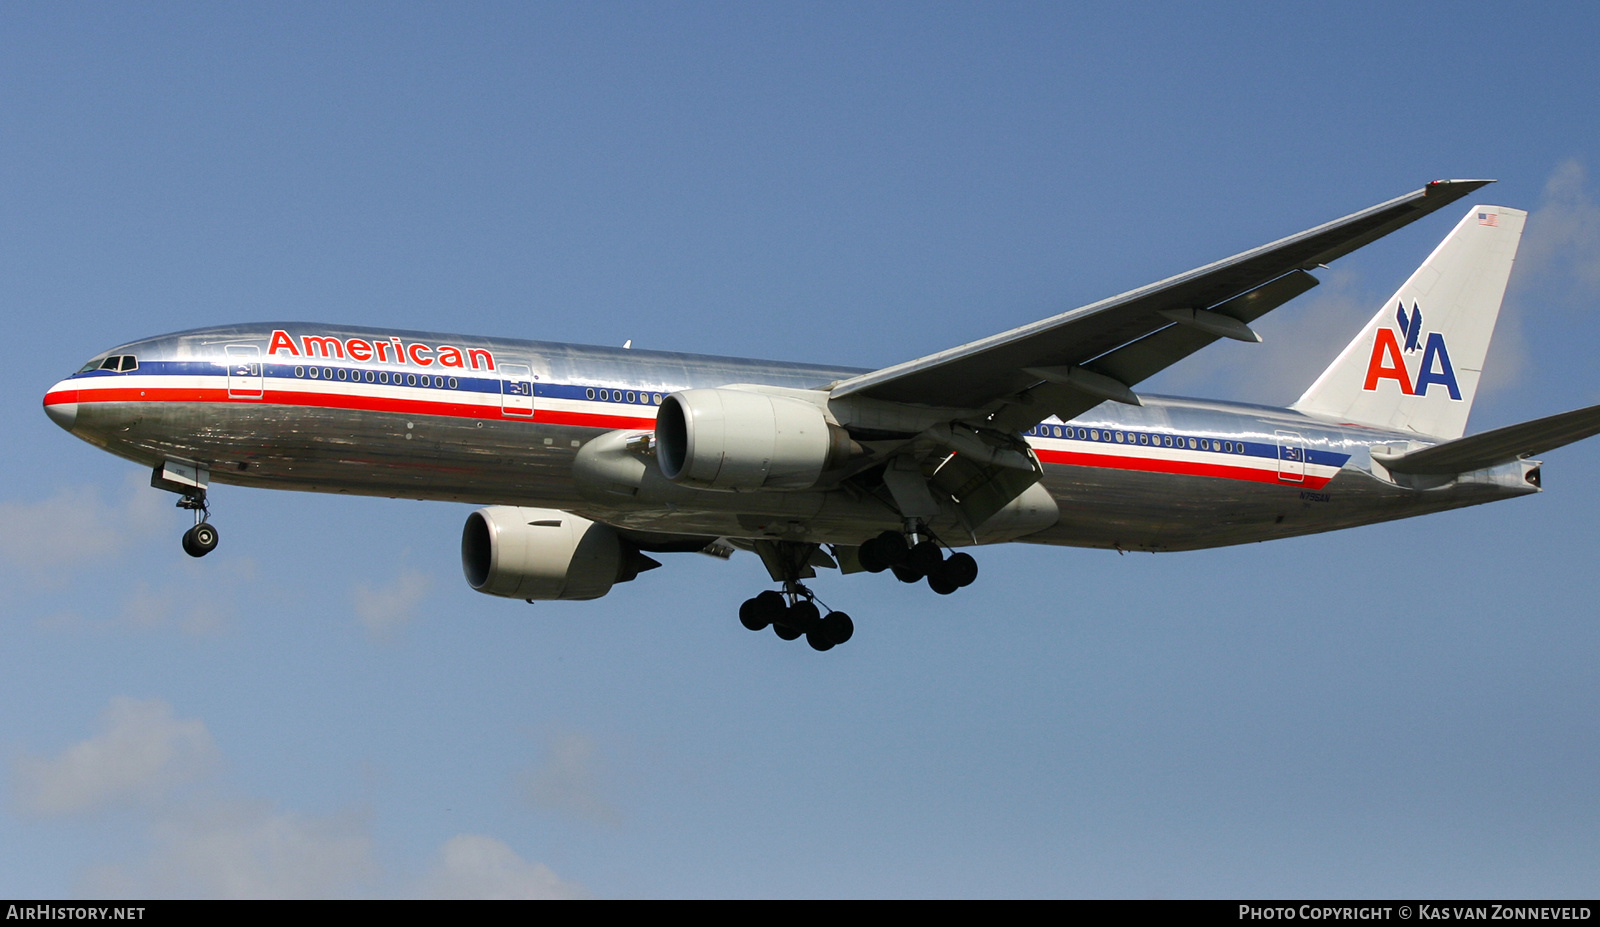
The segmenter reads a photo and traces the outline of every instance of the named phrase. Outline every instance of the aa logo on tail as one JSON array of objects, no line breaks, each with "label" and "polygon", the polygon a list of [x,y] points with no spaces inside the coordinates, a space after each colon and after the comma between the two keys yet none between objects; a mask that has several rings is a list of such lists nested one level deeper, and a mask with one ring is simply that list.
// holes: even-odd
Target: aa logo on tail
[{"label": "aa logo on tail", "polygon": [[[1424,344],[1420,304],[1414,303],[1409,315],[1402,302],[1398,304],[1396,314],[1397,328],[1382,327],[1377,330],[1363,388],[1367,391],[1377,391],[1379,380],[1390,379],[1396,381],[1404,395],[1426,396],[1430,385],[1441,384],[1446,387],[1450,398],[1458,401],[1462,398],[1443,334],[1439,332],[1428,332]],[[1420,348],[1421,357],[1414,376],[1406,364],[1407,357],[1413,357]]]}]

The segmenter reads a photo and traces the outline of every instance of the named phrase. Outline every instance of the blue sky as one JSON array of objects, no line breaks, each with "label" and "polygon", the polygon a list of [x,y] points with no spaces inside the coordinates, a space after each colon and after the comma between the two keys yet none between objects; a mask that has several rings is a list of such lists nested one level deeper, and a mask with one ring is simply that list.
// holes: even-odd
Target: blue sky
[{"label": "blue sky", "polygon": [[[456,541],[467,506],[217,489],[211,498],[223,545],[201,563],[179,551],[183,517],[137,468],[65,435],[39,411],[43,390],[100,350],[143,336],[235,320],[302,319],[881,367],[1032,320],[1225,256],[1448,177],[1498,177],[1482,200],[1532,211],[1470,431],[1600,402],[1592,349],[1600,342],[1600,118],[1591,5],[1116,5],[118,5],[0,5],[0,293],[8,323],[0,463],[0,894],[11,896],[1451,896],[1594,896],[1600,865],[1596,684],[1600,443],[1547,454],[1543,496],[1394,524],[1246,548],[1155,556],[1018,546],[981,551],[979,583],[947,599],[873,576],[823,577],[819,592],[857,617],[857,639],[825,656],[738,627],[736,605],[766,584],[756,558],[682,555],[597,602],[528,605],[474,594],[461,579]],[[1456,221],[1451,209],[1339,262],[1316,291],[1260,322],[1264,346],[1217,345],[1148,385],[1151,391],[1288,403]]]}]

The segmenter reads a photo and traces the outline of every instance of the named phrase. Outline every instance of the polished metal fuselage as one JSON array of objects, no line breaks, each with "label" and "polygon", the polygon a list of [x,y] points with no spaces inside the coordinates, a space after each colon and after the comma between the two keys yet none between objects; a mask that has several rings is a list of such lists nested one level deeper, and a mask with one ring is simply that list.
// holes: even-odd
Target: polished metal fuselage
[{"label": "polished metal fuselage", "polygon": [[[101,356],[137,358],[134,370],[85,370],[53,386],[45,400],[51,416],[81,438],[148,467],[175,460],[206,466],[213,482],[264,488],[557,508],[645,533],[741,538],[771,537],[848,545],[899,524],[898,516],[878,500],[847,491],[705,493],[669,504],[619,503],[583,493],[572,471],[583,446],[617,429],[649,432],[661,397],[678,390],[745,384],[812,390],[864,372],[856,369],[590,346],[295,323],[268,323],[203,329],[134,342]],[[1051,420],[1026,435],[1045,471],[1041,482],[1061,512],[1054,524],[1018,539],[1036,543],[1157,551],[1212,547],[1312,533],[1445,510],[1538,491],[1532,462],[1523,461],[1453,478],[1418,481],[1390,475],[1369,456],[1374,445],[1399,450],[1432,442],[1418,436],[1325,422],[1291,411],[1250,405],[1145,396],[1142,407],[1107,403],[1066,424]]]}]

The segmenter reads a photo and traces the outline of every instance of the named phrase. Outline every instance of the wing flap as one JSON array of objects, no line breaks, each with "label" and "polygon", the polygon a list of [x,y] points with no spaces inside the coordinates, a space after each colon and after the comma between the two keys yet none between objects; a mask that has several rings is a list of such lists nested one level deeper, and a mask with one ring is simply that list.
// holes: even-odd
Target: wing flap
[{"label": "wing flap", "polygon": [[[1085,369],[1131,387],[1219,339],[1219,334],[1189,325],[1171,324],[1166,327],[1122,346],[1084,365]],[[993,416],[992,425],[1003,430],[1025,429],[1054,414],[1064,421],[1074,418],[1103,401],[1106,397],[1055,383],[1047,383],[1022,392],[1015,403],[1009,403]],[[1296,270],[1226,302],[1211,311],[1246,324],[1318,285],[1317,279],[1304,271]]]}]

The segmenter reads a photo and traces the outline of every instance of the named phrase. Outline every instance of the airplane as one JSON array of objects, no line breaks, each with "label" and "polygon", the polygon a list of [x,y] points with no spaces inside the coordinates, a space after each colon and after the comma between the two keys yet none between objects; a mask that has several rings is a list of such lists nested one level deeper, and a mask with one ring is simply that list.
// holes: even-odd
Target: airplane
[{"label": "airplane", "polygon": [[649,554],[755,552],[775,585],[741,604],[740,623],[824,651],[852,639],[855,621],[843,611],[823,611],[808,584],[818,569],[881,573],[949,595],[977,579],[977,561],[964,548],[1012,541],[1131,551],[1182,551],[1297,536],[1452,509],[1541,491],[1539,454],[1600,432],[1600,405],[1464,437],[1466,424],[1527,213],[1517,209],[1475,205],[1299,399],[1287,408],[1136,394],[1136,384],[1220,339],[1259,343],[1252,321],[1318,285],[1312,271],[1465,197],[1491,180],[1446,180],[1289,237],[1072,311],[927,356],[874,370],[365,327],[283,322],[204,328],[132,342],[96,356],[45,394],[44,411],[72,435],[152,469],[151,486],[176,493],[194,518],[182,548],[197,558],[218,546],[207,497],[209,483],[473,503],[460,545],[467,583],[484,594],[534,601],[593,599],[661,564]]}]

